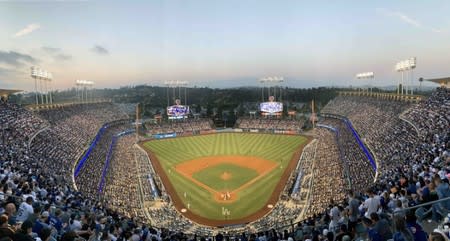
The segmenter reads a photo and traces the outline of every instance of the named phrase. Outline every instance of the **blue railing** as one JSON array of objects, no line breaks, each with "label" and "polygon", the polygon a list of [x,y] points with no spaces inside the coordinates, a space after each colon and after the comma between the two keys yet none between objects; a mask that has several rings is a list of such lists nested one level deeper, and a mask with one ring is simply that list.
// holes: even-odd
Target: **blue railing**
[{"label": "blue railing", "polygon": [[97,144],[97,143],[103,134],[105,130],[109,127],[109,124],[104,124],[99,130],[93,141],[89,147],[76,166],[74,172],[74,177],[76,178],[79,174],[84,165],[86,160],[88,159],[91,152],[95,147]]},{"label": "blue railing", "polygon": [[344,121],[349,129],[351,130],[357,142],[362,149],[366,156],[370,162],[371,165],[375,172],[377,171],[377,166],[375,161],[373,157],[364,144],[361,140],[355,129],[353,127],[351,123],[348,119],[344,119]]},{"label": "blue railing", "polygon": [[[107,129],[110,127],[110,123],[107,123],[102,126],[95,137],[88,149],[77,164],[74,170],[74,177],[77,178],[83,168],[85,163],[89,158],[90,155],[92,151],[97,145],[98,141],[102,138],[105,131]],[[135,129],[129,129],[114,135],[110,145],[109,146],[108,152],[106,157],[104,166],[100,183],[99,182],[98,192],[102,192],[105,181],[106,176],[109,166],[110,160],[112,156],[112,154],[113,148],[118,137],[119,137],[133,133],[134,133]]]},{"label": "blue railing", "polygon": [[102,193],[106,180],[106,176],[108,172],[110,161],[112,157],[113,153],[113,150],[115,146],[116,142],[120,137],[134,133],[135,131],[134,129],[131,129],[124,131],[114,135],[109,146],[107,155],[106,156],[104,167],[102,173],[101,179],[99,184],[98,191],[100,193]]},{"label": "blue railing", "polygon": [[109,164],[112,156],[113,150],[113,149],[118,138],[118,136],[116,135],[114,136],[113,137],[111,143],[109,147],[108,152],[106,156],[104,167],[102,173],[101,180],[99,184],[98,191],[100,193],[102,193],[105,182],[107,172],[109,168]]},{"label": "blue railing", "polygon": [[[332,114],[323,114],[324,117],[329,117],[341,120],[345,123],[347,127],[351,130],[354,137],[358,144],[362,149],[363,151],[370,163],[375,172],[377,171],[377,166],[376,162],[374,158],[363,142],[361,140],[357,132],[354,128],[350,120],[344,116]],[[327,128],[332,129],[332,127],[324,125],[319,126]]]}]

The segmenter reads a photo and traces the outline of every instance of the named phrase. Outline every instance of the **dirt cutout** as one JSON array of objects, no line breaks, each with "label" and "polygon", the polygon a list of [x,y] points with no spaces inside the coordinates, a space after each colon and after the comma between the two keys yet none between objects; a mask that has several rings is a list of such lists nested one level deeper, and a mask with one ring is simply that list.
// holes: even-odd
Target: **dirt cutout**
[{"label": "dirt cutout", "polygon": [[232,174],[228,172],[227,173],[226,171],[222,173],[220,177],[222,180],[227,181],[231,179],[232,178]]}]

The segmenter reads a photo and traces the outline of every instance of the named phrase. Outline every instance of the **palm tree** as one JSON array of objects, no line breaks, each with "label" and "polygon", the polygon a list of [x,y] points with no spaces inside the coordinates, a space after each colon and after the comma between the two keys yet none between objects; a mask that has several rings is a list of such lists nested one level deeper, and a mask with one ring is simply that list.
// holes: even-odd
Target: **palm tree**
[{"label": "palm tree", "polygon": [[423,77],[419,78],[420,85],[419,86],[419,90],[422,91],[421,87],[422,89],[422,82],[425,80],[422,78]]}]

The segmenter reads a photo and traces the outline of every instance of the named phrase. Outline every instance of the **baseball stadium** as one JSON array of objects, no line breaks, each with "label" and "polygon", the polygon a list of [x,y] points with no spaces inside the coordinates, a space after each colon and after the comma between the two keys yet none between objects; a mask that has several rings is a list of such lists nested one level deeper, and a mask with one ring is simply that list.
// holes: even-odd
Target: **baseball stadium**
[{"label": "baseball stadium", "polygon": [[445,23],[449,18],[450,2],[410,3],[403,9],[397,3],[381,1],[378,6],[366,2],[333,4],[263,1],[259,3],[169,1],[160,2],[38,1],[0,2],[0,14],[6,21],[0,24],[0,203],[0,241],[347,241],[446,241],[450,239],[450,82],[448,66],[450,59]]}]

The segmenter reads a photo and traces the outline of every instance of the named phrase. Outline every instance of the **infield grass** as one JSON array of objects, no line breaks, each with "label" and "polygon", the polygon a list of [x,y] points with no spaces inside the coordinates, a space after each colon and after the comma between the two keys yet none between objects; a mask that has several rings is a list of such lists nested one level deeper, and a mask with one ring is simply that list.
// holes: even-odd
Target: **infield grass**
[{"label": "infield grass", "polygon": [[[170,181],[185,205],[190,207],[190,211],[200,216],[215,220],[223,220],[222,208],[227,208],[230,212],[228,219],[237,219],[249,216],[265,206],[292,157],[301,144],[307,141],[306,137],[298,136],[240,133],[220,133],[220,134],[186,137],[151,141],[144,143],[144,147],[153,152],[158,158]],[[237,200],[232,203],[220,203],[216,201],[209,191],[197,185],[175,170],[176,165],[187,161],[208,156],[222,156],[225,155],[254,156],[277,163],[278,166],[248,187],[239,192]],[[220,175],[229,170],[231,176],[227,185],[238,187],[256,175],[254,170],[232,165],[221,164],[216,166],[201,170],[193,175],[194,178],[216,189],[222,189],[222,184],[216,182],[221,180]]]},{"label": "infield grass", "polygon": [[220,164],[210,167],[206,168],[197,172],[193,174],[193,178],[194,178],[203,183],[216,190],[220,190],[229,191],[236,189],[254,178],[258,176],[258,174],[255,170],[238,166],[231,164]]}]

